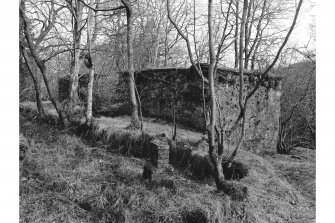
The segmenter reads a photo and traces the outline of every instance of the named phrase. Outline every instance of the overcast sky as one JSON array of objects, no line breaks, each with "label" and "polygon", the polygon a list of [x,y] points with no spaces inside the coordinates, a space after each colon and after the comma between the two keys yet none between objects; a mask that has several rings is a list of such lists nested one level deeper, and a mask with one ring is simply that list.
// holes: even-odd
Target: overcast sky
[{"label": "overcast sky", "polygon": [[292,37],[291,41],[300,41],[299,45],[303,43],[307,43],[310,37],[311,32],[310,25],[314,23],[315,25],[316,10],[316,6],[315,0],[305,0],[302,7],[301,12],[299,15],[297,25]]},{"label": "overcast sky", "polygon": [[[316,6],[315,8],[316,2],[316,0],[304,0],[298,19],[295,29],[291,36],[290,40],[291,44],[295,44],[296,43],[300,46],[306,45],[305,44],[309,41],[311,32],[310,25],[314,22],[315,25]],[[208,2],[208,0],[196,0],[196,5],[199,7],[204,7],[204,10],[207,10]],[[285,22],[286,23],[288,28],[291,25],[293,18],[292,16],[292,19]],[[214,0],[214,5],[220,2],[220,0]],[[298,0],[291,0],[296,2],[296,6],[298,2]],[[188,0],[189,2],[193,2],[193,0]]]}]

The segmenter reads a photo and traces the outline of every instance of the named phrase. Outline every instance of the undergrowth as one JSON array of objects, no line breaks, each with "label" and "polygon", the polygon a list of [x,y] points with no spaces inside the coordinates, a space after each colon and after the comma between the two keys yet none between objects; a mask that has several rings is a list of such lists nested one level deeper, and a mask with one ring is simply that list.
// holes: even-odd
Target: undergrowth
[{"label": "undergrowth", "polygon": [[[20,131],[28,139],[30,147],[26,154],[22,164],[22,173],[20,181],[20,222],[191,222],[187,219],[200,215],[199,219],[205,219],[213,221],[217,218],[221,221],[225,219],[234,222],[232,205],[229,198],[223,194],[217,195],[214,187],[193,182],[177,171],[173,174],[161,173],[159,181],[149,181],[142,179],[144,160],[108,153],[105,149],[97,147],[91,147],[83,140],[74,135],[71,130],[61,129],[43,121],[31,120],[20,117]],[[236,202],[233,206],[240,206]]]},{"label": "undergrowth", "polygon": [[[40,119],[36,116],[26,115],[20,105],[20,132],[28,141],[29,148],[25,150],[25,157],[20,163],[20,222],[312,222],[315,217],[315,204],[313,207],[313,197],[307,200],[299,191],[310,185],[312,189],[315,184],[307,180],[307,176],[314,177],[306,171],[315,170],[313,163],[305,164],[302,158],[299,165],[287,159],[281,163],[275,158],[268,160],[244,150],[240,150],[233,166],[234,171],[225,173],[238,181],[232,181],[225,186],[230,187],[236,185],[242,188],[247,187],[249,196],[245,199],[233,199],[222,192],[218,192],[211,182],[194,180],[178,168],[172,171],[154,172],[152,181],[142,179],[144,160],[111,152],[114,146],[122,146],[113,144],[103,147],[92,143],[75,135],[75,129],[63,129],[45,119]],[[122,127],[124,119],[120,118],[113,120],[105,118],[100,120],[102,125],[117,124]],[[181,159],[179,165],[187,165],[188,160]],[[294,169],[307,166],[298,172],[291,174]],[[202,159],[199,153],[199,165]],[[241,196],[233,191],[237,198]],[[187,137],[186,131],[182,137]],[[199,137],[195,136],[193,141]],[[158,133],[163,132],[159,129]]]}]

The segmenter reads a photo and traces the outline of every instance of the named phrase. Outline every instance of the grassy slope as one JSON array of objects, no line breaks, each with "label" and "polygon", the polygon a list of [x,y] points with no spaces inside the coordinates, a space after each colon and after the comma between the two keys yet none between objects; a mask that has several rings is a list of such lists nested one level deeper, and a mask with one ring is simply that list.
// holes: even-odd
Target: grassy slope
[{"label": "grassy slope", "polygon": [[[179,191],[174,191],[168,188],[143,181],[141,177],[143,161],[138,159],[109,154],[102,149],[89,147],[79,138],[64,130],[58,129],[47,124],[27,120],[21,117],[20,122],[20,131],[30,142],[31,147],[23,161],[22,174],[20,185],[20,217],[23,222],[132,222],[182,222],[184,213],[200,208],[207,215],[215,216],[225,212],[225,205],[220,207],[219,203],[228,199],[227,197],[213,193],[214,187],[192,182],[176,172],[172,177],[166,173],[166,178],[173,178]],[[230,213],[221,218],[230,219]]]},{"label": "grassy slope", "polygon": [[291,151],[291,155],[284,155],[274,154],[265,156],[271,163],[276,169],[276,173],[281,177],[285,179],[297,189],[306,199],[312,209],[316,208],[315,207],[316,183],[315,152],[316,151],[308,149],[300,148],[296,148]]},{"label": "grassy slope", "polygon": [[315,215],[315,161],[308,155],[299,160],[277,155],[261,157],[246,151],[241,150],[237,158],[251,168],[249,176],[240,181],[249,188],[250,196],[246,202],[239,202],[231,201],[226,195],[217,193],[214,186],[190,180],[182,173],[177,171],[156,174],[174,181],[177,190],[170,189],[166,186],[146,182],[141,179],[143,161],[138,159],[113,155],[100,148],[93,148],[67,130],[63,130],[48,124],[20,117],[20,132],[29,140],[31,148],[23,162],[20,186],[20,217],[23,222],[158,222],[185,222],[186,216],[206,216],[212,220],[219,219],[229,222],[255,222],[312,222]]}]

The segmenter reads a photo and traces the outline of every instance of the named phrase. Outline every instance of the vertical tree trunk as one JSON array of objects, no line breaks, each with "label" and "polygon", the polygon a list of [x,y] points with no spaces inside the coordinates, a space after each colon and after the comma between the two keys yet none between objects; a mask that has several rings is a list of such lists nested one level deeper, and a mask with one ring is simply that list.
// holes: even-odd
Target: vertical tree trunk
[{"label": "vertical tree trunk", "polygon": [[132,119],[131,123],[134,127],[138,128],[140,127],[140,123],[138,113],[138,108],[136,98],[135,87],[134,72],[134,68],[133,47],[133,40],[134,36],[133,31],[133,14],[132,7],[130,1],[126,0],[121,0],[125,7],[126,7],[127,21],[127,34],[128,56],[128,72],[129,92],[131,105],[132,115]]},{"label": "vertical tree trunk", "polygon": [[210,124],[207,128],[209,141],[209,155],[212,162],[214,166],[214,177],[217,187],[220,187],[221,183],[224,181],[224,177],[222,169],[222,161],[215,153],[215,129],[217,116],[216,113],[216,97],[214,81],[214,68],[216,59],[214,51],[213,30],[213,1],[209,0],[208,9],[208,21],[209,43],[209,54],[210,60],[208,74],[209,85],[210,95],[211,101],[210,99],[211,107]]},{"label": "vertical tree trunk", "polygon": [[235,55],[235,62],[234,67],[237,68],[238,68],[238,63],[239,59],[238,61],[239,56],[238,47],[238,42],[239,26],[239,17],[238,19],[239,13],[239,0],[236,0],[236,10],[235,14],[236,12],[235,19],[235,36],[234,47],[235,51],[234,49]]},{"label": "vertical tree trunk", "polygon": [[248,9],[248,0],[244,0],[243,7],[242,17],[240,33],[240,37],[239,64],[239,103],[240,113],[239,117],[241,117],[242,121],[241,127],[241,131],[239,139],[237,143],[237,145],[227,162],[230,163],[235,157],[239,148],[240,148],[244,140],[245,128],[245,112],[247,104],[247,103],[244,98],[244,80],[243,75],[244,77],[243,69],[244,39],[245,29],[244,31],[245,26],[246,16]]},{"label": "vertical tree trunk", "polygon": [[[253,28],[252,27],[252,23],[249,28],[249,20],[253,19],[251,17],[250,19],[251,12],[251,8],[253,1],[254,0],[250,0],[246,2],[247,6],[247,15],[244,22],[244,51],[243,49],[244,55],[244,68],[247,69],[248,67],[248,52],[249,36],[248,38],[249,29]],[[242,58],[243,60],[243,57]]]},{"label": "vertical tree trunk", "polygon": [[245,28],[247,27],[246,22],[246,14],[248,10],[248,0],[244,0],[243,7],[242,17],[240,33],[240,38],[239,61],[239,78],[240,84],[239,101],[240,109],[243,109],[243,89],[244,85],[243,78],[243,63],[244,47],[245,39],[244,41],[245,33]]},{"label": "vertical tree trunk", "polygon": [[71,79],[70,80],[70,88],[68,105],[68,109],[67,109],[69,114],[72,114],[74,106],[79,102],[78,90],[79,82],[79,73],[82,61],[80,58],[81,48],[80,50],[81,35],[82,23],[83,9],[84,5],[78,0],[75,0],[75,5],[74,9],[75,13],[75,16],[73,16],[73,51],[70,72]]},{"label": "vertical tree trunk", "polygon": [[258,51],[259,46],[261,41],[261,38],[260,38],[257,43],[255,48],[253,54],[251,61],[251,70],[254,70],[255,68],[256,59]]},{"label": "vertical tree trunk", "polygon": [[29,58],[26,52],[22,46],[21,50],[22,54],[27,66],[29,73],[32,78],[35,90],[36,100],[36,102],[38,110],[40,116],[44,116],[45,114],[42,103],[41,90],[40,80],[39,80],[36,68],[33,69],[34,65],[33,66],[33,61]]},{"label": "vertical tree trunk", "polygon": [[168,30],[167,32],[168,28],[168,25],[166,25],[165,31],[164,46],[164,67],[167,67],[168,57]]},{"label": "vertical tree trunk", "polygon": [[[255,64],[255,56],[258,50],[258,48],[262,38],[262,32],[263,32],[261,27],[264,16],[264,14],[266,10],[266,6],[267,0],[264,0],[261,13],[256,29],[256,35],[253,41],[253,43],[252,45],[246,54],[245,61],[245,69],[246,67],[247,69],[251,54],[252,55],[253,55],[250,62],[251,62],[251,70],[254,70]],[[247,45],[250,41],[251,31],[252,27],[249,28],[248,38]],[[251,19],[254,19],[254,16],[255,12],[253,14],[253,18]],[[266,26],[265,24],[264,29]]]},{"label": "vertical tree trunk", "polygon": [[[92,58],[91,52],[92,42],[91,38],[93,33],[92,32],[93,24],[92,11],[93,10],[89,9],[87,21],[87,39],[88,53],[86,57],[87,61],[87,68],[89,68],[89,76],[88,91],[87,98],[86,117],[86,125],[89,126],[91,125],[92,117],[93,94],[94,76],[94,64]],[[94,0],[90,0],[90,6],[93,7]]]},{"label": "vertical tree trunk", "polygon": [[78,60],[76,59],[72,62],[70,74],[71,78],[70,79],[70,89],[69,95],[68,108],[67,112],[69,112],[69,114],[72,114],[74,106],[79,102],[78,88],[79,84],[79,69],[80,67],[77,61],[79,61],[79,57]]},{"label": "vertical tree trunk", "polygon": [[89,70],[89,77],[88,90],[87,101],[86,118],[86,123],[88,126],[91,125],[92,115],[93,96],[93,92],[94,78],[94,65],[92,64],[91,68]]}]

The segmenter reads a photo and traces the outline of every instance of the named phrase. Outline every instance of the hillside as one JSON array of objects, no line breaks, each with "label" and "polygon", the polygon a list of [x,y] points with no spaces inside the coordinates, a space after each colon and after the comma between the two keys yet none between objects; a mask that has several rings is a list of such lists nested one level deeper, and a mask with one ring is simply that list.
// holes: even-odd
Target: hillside
[{"label": "hillside", "polygon": [[[272,154],[267,154],[262,157],[247,151],[241,150],[236,159],[249,167],[249,175],[237,182],[248,187],[249,195],[246,201],[235,201],[225,194],[217,192],[213,183],[209,180],[194,180],[186,170],[171,168],[156,171],[151,182],[142,179],[141,175],[143,170],[144,160],[119,154],[113,153],[105,147],[79,137],[74,134],[72,129],[63,129],[43,120],[35,119],[33,108],[29,111],[21,105],[20,126],[20,135],[26,138],[29,146],[20,167],[20,216],[21,222],[208,222],[315,222],[315,155],[313,151],[300,148],[294,151],[294,155],[289,156]],[[200,133],[187,132],[183,137],[194,136]],[[164,128],[165,124],[153,123]],[[108,125],[108,118],[104,118],[104,123]]]}]

